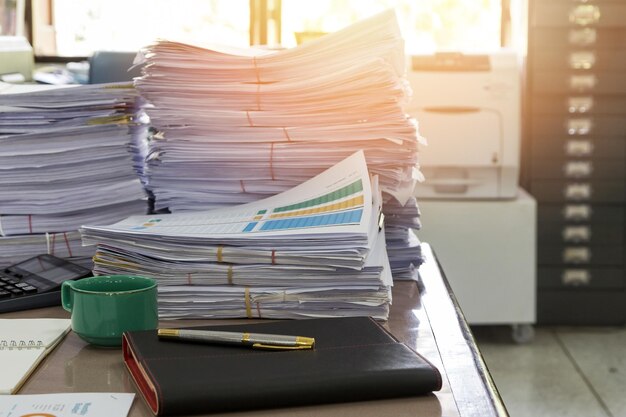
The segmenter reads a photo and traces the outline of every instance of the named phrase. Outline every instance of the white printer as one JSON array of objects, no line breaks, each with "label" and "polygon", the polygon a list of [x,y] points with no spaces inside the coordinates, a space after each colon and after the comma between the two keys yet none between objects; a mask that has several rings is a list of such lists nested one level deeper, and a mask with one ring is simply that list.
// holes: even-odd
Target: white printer
[{"label": "white printer", "polygon": [[5,82],[20,82],[32,80],[32,76],[34,64],[33,51],[31,46],[25,37],[18,36],[0,36],[0,81]]},{"label": "white printer", "polygon": [[418,120],[420,133],[428,140],[428,146],[421,148],[419,157],[421,169],[427,179],[416,186],[415,195],[420,199],[430,198],[443,199],[502,199],[513,198],[517,195],[520,159],[521,117],[521,77],[518,56],[511,52],[502,51],[486,55],[451,53],[412,56],[411,69],[407,75],[413,91],[413,98],[406,110]]}]

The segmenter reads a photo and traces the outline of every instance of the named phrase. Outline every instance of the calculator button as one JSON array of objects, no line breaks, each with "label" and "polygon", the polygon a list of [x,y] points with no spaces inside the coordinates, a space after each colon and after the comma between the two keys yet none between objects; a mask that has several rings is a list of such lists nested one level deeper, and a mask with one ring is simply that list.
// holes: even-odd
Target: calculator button
[{"label": "calculator button", "polygon": [[12,284],[16,284],[20,282],[21,281],[11,278],[4,281],[7,283]]},{"label": "calculator button", "polygon": [[27,285],[29,286],[22,287],[22,290],[26,293],[32,293],[37,292],[37,288],[33,286]]},{"label": "calculator button", "polygon": [[12,279],[12,278],[4,276],[1,276],[0,279],[0,281],[5,282],[7,282]]},{"label": "calculator button", "polygon": [[10,292],[6,291],[0,290],[0,298],[5,298],[10,296],[11,294]]},{"label": "calculator button", "polygon": [[9,290],[12,294],[17,295],[19,295],[23,293],[24,292],[20,289],[16,288],[13,288]]},{"label": "calculator button", "polygon": [[22,282],[18,282],[20,283],[15,284],[15,287],[22,288],[30,286],[29,284]]}]

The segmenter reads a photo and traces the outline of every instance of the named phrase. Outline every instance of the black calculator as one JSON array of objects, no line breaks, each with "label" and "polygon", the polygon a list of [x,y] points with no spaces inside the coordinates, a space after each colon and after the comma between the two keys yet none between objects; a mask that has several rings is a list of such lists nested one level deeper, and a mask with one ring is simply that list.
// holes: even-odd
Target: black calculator
[{"label": "black calculator", "polygon": [[77,279],[92,276],[91,271],[79,265],[52,255],[44,254],[33,257],[0,270],[0,313],[57,305],[61,304],[60,288],[63,281],[70,279]]}]

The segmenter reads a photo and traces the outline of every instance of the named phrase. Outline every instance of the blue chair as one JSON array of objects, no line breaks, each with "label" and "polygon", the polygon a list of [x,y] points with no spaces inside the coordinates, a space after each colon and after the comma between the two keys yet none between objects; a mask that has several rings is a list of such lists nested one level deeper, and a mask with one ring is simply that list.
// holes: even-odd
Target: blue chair
[{"label": "blue chair", "polygon": [[96,51],[90,59],[89,76],[89,84],[105,83],[123,81],[129,81],[136,77],[141,75],[141,70],[140,66],[136,67],[129,71],[129,68],[133,66],[133,61],[136,55],[135,52],[100,51]]}]

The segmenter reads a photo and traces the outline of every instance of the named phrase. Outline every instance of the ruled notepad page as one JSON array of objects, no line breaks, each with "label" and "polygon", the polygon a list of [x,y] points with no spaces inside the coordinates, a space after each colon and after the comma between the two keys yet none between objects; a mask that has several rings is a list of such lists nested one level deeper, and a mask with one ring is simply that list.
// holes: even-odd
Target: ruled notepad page
[{"label": "ruled notepad page", "polygon": [[0,374],[0,394],[12,394],[16,393],[29,376],[43,359],[60,341],[70,329],[71,320],[67,319],[0,319],[0,363],[2,367]]}]

